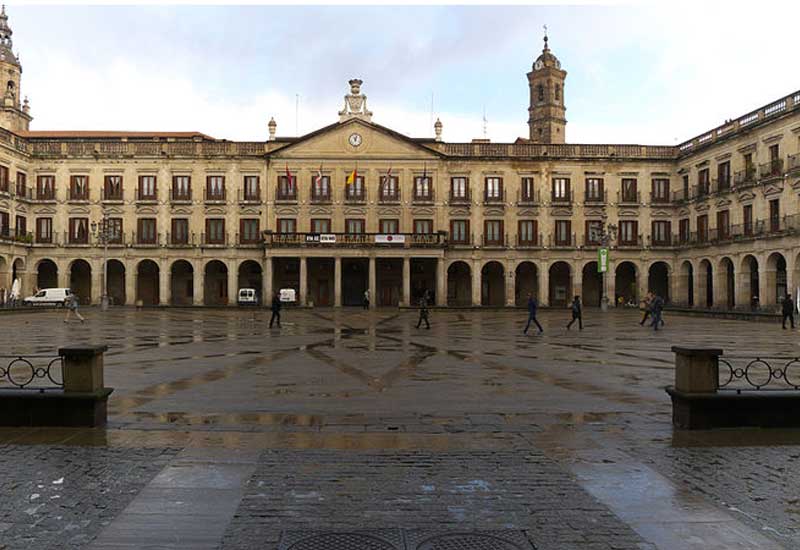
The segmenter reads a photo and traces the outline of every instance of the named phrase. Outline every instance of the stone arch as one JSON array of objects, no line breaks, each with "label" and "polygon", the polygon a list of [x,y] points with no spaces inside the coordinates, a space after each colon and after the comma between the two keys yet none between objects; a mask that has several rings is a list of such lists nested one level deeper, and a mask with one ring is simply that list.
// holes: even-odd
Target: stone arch
[{"label": "stone arch", "polygon": [[486,306],[494,306],[496,307],[503,306],[505,301],[505,270],[502,264],[497,261],[489,261],[482,266],[481,273],[481,305]]},{"label": "stone arch", "polygon": [[549,297],[549,305],[553,307],[564,307],[571,302],[572,298],[571,294],[572,288],[572,271],[569,263],[562,261],[556,261],[549,267],[549,289],[548,293]]},{"label": "stone arch", "polygon": [[187,306],[193,304],[194,294],[194,268],[191,262],[181,259],[173,262],[170,267],[170,275],[171,305],[178,306]]},{"label": "stone arch", "polygon": [[636,265],[630,261],[623,261],[618,263],[615,269],[615,304],[619,304],[621,297],[624,304],[638,304],[638,271]]},{"label": "stone arch", "polygon": [[204,271],[204,305],[227,305],[229,292],[228,285],[228,266],[223,262],[219,260],[211,260],[205,264]]},{"label": "stone arch", "polygon": [[160,290],[160,269],[157,263],[152,260],[146,259],[141,261],[137,264],[136,297],[137,302],[141,301],[142,305],[149,306],[159,304]]},{"label": "stone arch", "polygon": [[783,254],[779,252],[773,252],[767,257],[766,264],[766,276],[765,295],[762,299],[762,305],[770,305],[780,304],[787,292],[787,263]]},{"label": "stone arch", "polygon": [[713,269],[712,262],[708,259],[702,259],[698,266],[698,275],[699,303],[706,308],[714,308],[714,292]]},{"label": "stone arch", "polygon": [[86,260],[80,259],[76,259],[71,262],[69,266],[69,286],[73,293],[77,296],[79,303],[87,305],[91,303],[92,281],[92,269],[90,265]]},{"label": "stone arch", "polygon": [[21,258],[17,258],[12,261],[11,279],[12,281],[17,278],[21,278],[21,274],[25,272],[25,261]]},{"label": "stone arch", "polygon": [[36,264],[37,280],[36,285],[38,289],[53,288],[58,287],[58,266],[52,259],[42,259]]},{"label": "stone arch", "polygon": [[720,260],[717,269],[717,279],[716,283],[719,295],[719,302],[718,306],[723,306],[727,309],[734,309],[736,305],[736,299],[735,270],[733,262],[727,255]]},{"label": "stone arch", "polygon": [[263,276],[261,264],[253,260],[246,260],[241,262],[238,268],[238,287],[236,291],[238,295],[238,288],[251,288],[255,289],[258,302],[264,304],[264,299],[261,295],[261,291],[263,283]]},{"label": "stone arch", "polygon": [[123,305],[127,303],[126,278],[126,269],[124,264],[121,260],[115,259],[109,259],[106,264],[107,293],[111,304],[118,305]]},{"label": "stone arch", "polygon": [[515,267],[515,304],[518,306],[525,306],[527,303],[527,296],[530,292],[534,298],[539,299],[538,294],[539,275],[538,268],[534,262],[530,261],[522,261]]},{"label": "stone arch", "polygon": [[686,260],[681,264],[678,282],[678,289],[679,301],[689,307],[693,307],[695,303],[694,290],[694,267],[690,260]]},{"label": "stone arch", "polygon": [[747,254],[742,259],[739,272],[740,279],[739,283],[740,297],[737,302],[742,305],[748,304],[751,309],[759,309],[761,300],[760,291],[761,282],[759,272],[759,264],[757,258],[751,254]]},{"label": "stone arch", "polygon": [[470,267],[468,263],[463,261],[458,260],[453,262],[448,266],[447,275],[447,303],[451,306],[468,306],[472,304],[472,276]]},{"label": "stone arch", "polygon": [[582,301],[585,306],[600,307],[603,294],[603,285],[602,274],[598,272],[598,266],[597,261],[587,261],[582,268]]},{"label": "stone arch", "polygon": [[668,263],[663,261],[656,261],[651,263],[648,269],[648,283],[647,287],[649,291],[661,297],[667,303],[671,301],[670,284],[670,267]]}]

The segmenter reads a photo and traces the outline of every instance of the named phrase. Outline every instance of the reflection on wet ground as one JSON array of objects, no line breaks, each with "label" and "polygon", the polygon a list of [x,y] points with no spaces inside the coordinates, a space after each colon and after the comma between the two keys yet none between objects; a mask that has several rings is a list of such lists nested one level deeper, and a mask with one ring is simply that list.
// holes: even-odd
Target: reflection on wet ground
[{"label": "reflection on wet ground", "polygon": [[[638,326],[638,313],[587,311],[584,331],[565,331],[567,312],[545,311],[540,315],[545,334],[523,336],[524,312],[433,311],[431,330],[416,330],[414,311],[287,310],[282,330],[268,330],[268,313],[261,310],[112,310],[106,313],[89,309],[87,325],[64,325],[58,312],[0,317],[0,344],[11,354],[53,353],[61,344],[107,343],[106,383],[116,389],[109,404],[109,426],[106,430],[0,429],[0,444],[253,450],[408,451],[493,450],[497,452],[537,449],[569,471],[596,498],[631,525],[641,537],[662,547],[675,539],[667,523],[646,522],[626,511],[642,497],[637,487],[673,488],[671,501],[689,518],[698,509],[698,526],[743,524],[740,540],[762,531],[775,544],[800,543],[796,482],[763,465],[777,458],[773,451],[798,454],[800,430],[730,430],[688,433],[672,431],[669,400],[662,388],[673,381],[671,345],[722,347],[735,361],[762,356],[791,358],[797,356],[797,331],[783,331],[775,324],[671,316],[665,331],[654,332]],[[741,477],[728,477],[705,492],[702,477],[691,471],[689,458],[710,461],[720,470],[737,469]],[[748,474],[764,476],[762,489],[754,490]],[[756,496],[778,503],[768,515]],[[618,484],[627,478],[630,499]],[[723,539],[734,549],[737,541]],[[722,509],[724,521],[714,514]]]}]

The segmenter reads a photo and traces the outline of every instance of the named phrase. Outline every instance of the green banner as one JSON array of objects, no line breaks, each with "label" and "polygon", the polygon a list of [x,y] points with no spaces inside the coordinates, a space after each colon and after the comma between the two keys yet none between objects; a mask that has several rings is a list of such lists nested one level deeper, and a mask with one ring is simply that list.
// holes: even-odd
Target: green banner
[{"label": "green banner", "polygon": [[600,248],[598,251],[598,260],[597,264],[599,273],[605,273],[608,269],[608,248]]}]

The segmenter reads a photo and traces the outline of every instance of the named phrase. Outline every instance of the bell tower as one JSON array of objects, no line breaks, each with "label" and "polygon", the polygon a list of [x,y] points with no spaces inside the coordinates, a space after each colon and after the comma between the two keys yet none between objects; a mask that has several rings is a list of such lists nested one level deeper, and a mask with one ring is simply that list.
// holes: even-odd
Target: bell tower
[{"label": "bell tower", "polygon": [[0,126],[14,132],[27,131],[32,118],[29,113],[29,106],[27,98],[21,101],[20,85],[22,69],[19,59],[12,51],[12,31],[8,24],[8,17],[5,10],[5,5],[0,12],[0,90],[2,90],[2,101],[0,101]]},{"label": "bell tower", "polygon": [[565,128],[566,124],[564,100],[564,85],[567,72],[561,69],[561,64],[549,49],[547,31],[545,25],[544,46],[542,52],[533,64],[532,71],[527,74],[530,90],[529,123],[530,140],[535,143],[552,143],[557,144],[565,142]]}]

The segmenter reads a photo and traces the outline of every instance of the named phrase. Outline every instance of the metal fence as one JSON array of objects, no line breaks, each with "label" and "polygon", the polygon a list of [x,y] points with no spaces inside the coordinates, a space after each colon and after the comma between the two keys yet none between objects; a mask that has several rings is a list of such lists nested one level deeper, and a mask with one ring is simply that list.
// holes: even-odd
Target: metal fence
[{"label": "metal fence", "polygon": [[765,358],[757,357],[748,362],[743,366],[737,367],[728,360],[719,358],[719,390],[740,392],[745,391],[800,391],[800,358]]},{"label": "metal fence", "polygon": [[[63,358],[59,356],[32,355],[28,356],[14,355],[2,355],[0,359],[0,389],[20,389],[45,391],[46,389],[63,388]],[[48,385],[42,386],[41,382],[48,384]]]}]

